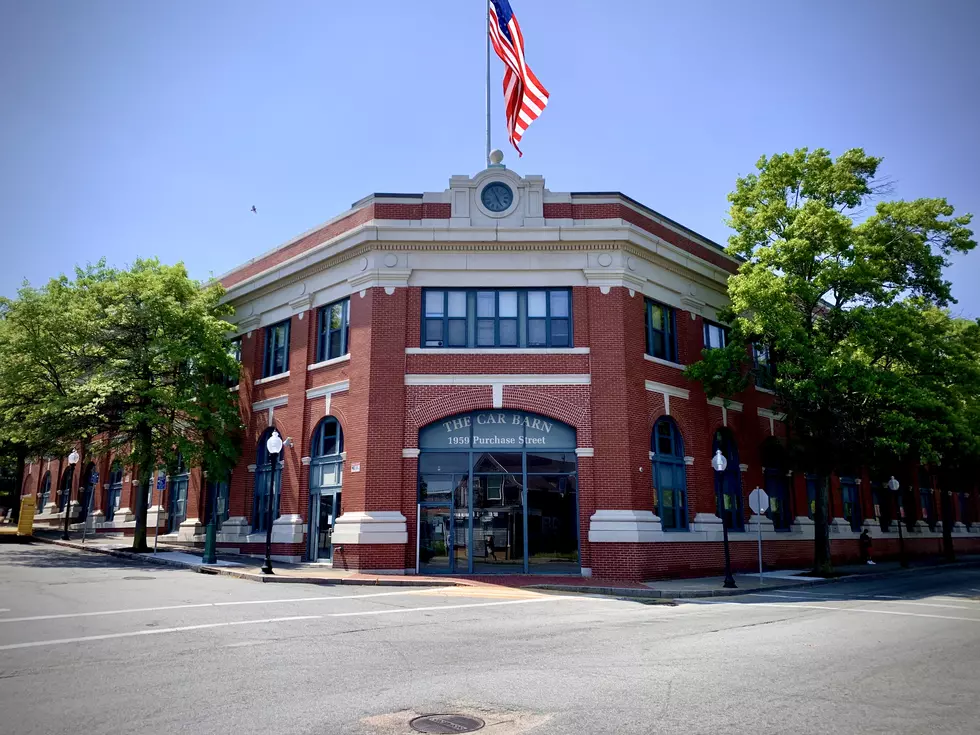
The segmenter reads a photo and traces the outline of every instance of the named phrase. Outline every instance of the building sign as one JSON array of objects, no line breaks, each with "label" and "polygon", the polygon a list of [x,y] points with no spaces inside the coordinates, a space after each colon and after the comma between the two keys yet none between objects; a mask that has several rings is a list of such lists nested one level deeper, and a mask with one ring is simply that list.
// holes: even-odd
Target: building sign
[{"label": "building sign", "polygon": [[574,428],[553,419],[527,412],[508,410],[485,410],[451,417],[427,426],[420,431],[419,442],[420,449],[461,449],[488,450],[500,449],[523,450],[575,449],[576,437]]}]

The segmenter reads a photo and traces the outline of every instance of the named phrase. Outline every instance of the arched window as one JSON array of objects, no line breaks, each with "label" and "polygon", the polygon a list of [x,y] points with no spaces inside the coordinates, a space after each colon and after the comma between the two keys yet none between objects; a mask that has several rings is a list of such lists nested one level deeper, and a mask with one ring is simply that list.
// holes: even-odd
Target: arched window
[{"label": "arched window", "polygon": [[260,436],[256,450],[255,484],[252,513],[252,527],[254,532],[265,532],[267,528],[267,502],[268,494],[274,485],[273,506],[273,519],[279,518],[279,512],[281,485],[281,472],[282,464],[281,457],[276,470],[274,483],[271,460],[266,444],[274,430],[271,426]]},{"label": "arched window", "polygon": [[790,481],[787,472],[789,463],[786,454],[786,450],[782,443],[775,437],[768,437],[761,446],[760,454],[764,470],[764,489],[769,498],[769,506],[765,514],[772,522],[775,530],[789,530],[792,522],[792,516],[790,500]]},{"label": "arched window", "polygon": [[66,502],[70,495],[72,489],[74,466],[69,466],[63,473],[59,489],[58,505],[59,511],[64,511]]},{"label": "arched window", "polygon": [[683,440],[675,423],[669,418],[663,417],[654,424],[651,448],[652,454],[655,513],[660,517],[664,530],[686,530],[688,526],[686,495],[686,470],[684,460]]},{"label": "arched window", "polygon": [[85,471],[82,476],[82,486],[79,499],[80,506],[79,513],[79,521],[84,520],[91,508],[95,493],[99,480],[99,473],[94,463],[89,463]]},{"label": "arched window", "polygon": [[122,487],[123,467],[119,461],[115,461],[111,466],[106,493],[105,518],[107,522],[113,520],[114,516],[120,505]]},{"label": "arched window", "polygon": [[42,482],[41,488],[38,493],[36,512],[39,514],[43,512],[44,508],[48,503],[50,498],[51,484],[51,472],[46,472]]},{"label": "arched window", "polygon": [[308,558],[312,561],[324,561],[332,558],[332,534],[337,518],[341,514],[343,449],[343,435],[339,423],[333,417],[326,417],[319,422],[314,432],[311,444],[310,491],[310,524]]},{"label": "arched window", "polygon": [[340,456],[343,451],[343,437],[341,428],[338,422],[333,417],[327,417],[319,422],[315,430],[311,446],[311,487],[321,488],[341,485],[341,468],[342,460]]},{"label": "arched window", "polygon": [[208,481],[207,485],[208,493],[208,509],[206,515],[206,521],[209,522],[210,518],[207,513],[215,513],[215,529],[220,531],[223,522],[228,519],[230,512],[230,490],[231,474],[229,471],[221,480],[215,481]]},{"label": "arched window", "polygon": [[742,506],[742,492],[738,450],[733,435],[728,428],[718,430],[715,434],[712,446],[712,457],[719,449],[727,460],[727,466],[725,471],[721,472],[714,471],[717,507],[719,515],[729,529],[742,530],[744,526]]}]

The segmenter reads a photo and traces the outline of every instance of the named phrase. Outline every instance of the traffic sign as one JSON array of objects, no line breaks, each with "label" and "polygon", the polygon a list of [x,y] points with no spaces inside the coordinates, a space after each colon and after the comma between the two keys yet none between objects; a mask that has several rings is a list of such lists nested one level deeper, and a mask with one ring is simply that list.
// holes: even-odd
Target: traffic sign
[{"label": "traffic sign", "polygon": [[756,488],[750,493],[749,500],[750,509],[757,515],[763,515],[769,508],[769,497],[765,491],[760,488]]}]

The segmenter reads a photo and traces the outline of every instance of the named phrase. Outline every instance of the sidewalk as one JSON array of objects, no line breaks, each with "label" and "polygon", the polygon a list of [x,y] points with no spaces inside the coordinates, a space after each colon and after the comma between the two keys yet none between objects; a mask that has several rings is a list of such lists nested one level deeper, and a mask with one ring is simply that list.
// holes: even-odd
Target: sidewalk
[{"label": "sidewalk", "polygon": [[150,564],[157,564],[187,569],[201,573],[228,576],[264,583],[280,583],[328,585],[371,585],[427,587],[437,586],[452,587],[456,586],[517,587],[530,590],[572,592],[642,599],[677,599],[717,597],[830,584],[853,579],[872,579],[899,574],[905,574],[936,567],[953,568],[980,565],[980,555],[963,555],[951,564],[943,564],[939,558],[911,561],[909,569],[902,569],[898,562],[881,562],[876,565],[842,565],[835,568],[838,578],[805,577],[801,571],[786,570],[765,572],[761,581],[758,574],[734,574],[737,589],[724,589],[722,576],[657,581],[642,583],[593,580],[587,577],[527,575],[510,574],[450,577],[442,576],[363,574],[316,564],[292,564],[273,562],[274,575],[262,575],[259,560],[252,556],[222,555],[215,564],[205,565],[199,554],[191,553],[185,548],[161,545],[156,553],[139,554],[131,551],[131,540],[122,538],[62,541],[59,533],[35,532],[34,540],[95,553],[100,553]]}]

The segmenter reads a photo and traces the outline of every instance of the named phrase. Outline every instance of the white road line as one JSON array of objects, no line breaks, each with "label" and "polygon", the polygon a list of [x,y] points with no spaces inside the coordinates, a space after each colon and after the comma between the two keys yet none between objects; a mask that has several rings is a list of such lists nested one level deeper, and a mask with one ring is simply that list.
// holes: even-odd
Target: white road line
[{"label": "white road line", "polygon": [[897,600],[904,599],[900,596],[884,595],[873,595],[874,598],[881,599],[890,599]]},{"label": "white road line", "polygon": [[946,608],[966,610],[977,610],[977,606],[943,604],[937,603],[930,603],[906,600],[883,600],[881,604],[896,604],[927,607],[938,608]]},{"label": "white road line", "polygon": [[547,596],[547,597],[466,604],[432,606],[412,608],[392,608],[380,610],[364,611],[341,613],[330,613],[323,617],[349,617],[396,614],[412,612],[448,610],[497,606],[538,603],[555,600],[577,600],[577,598],[562,596]]},{"label": "white road line", "polygon": [[304,620],[323,619],[319,614],[310,616],[300,616],[272,618],[258,620],[232,621],[168,628],[148,629],[136,631],[70,638],[0,645],[0,651],[66,644],[96,641],[132,637],[154,635],[192,631],[222,627],[264,624]]},{"label": "white road line", "polygon": [[0,612],[10,612],[10,609],[8,608],[0,608]]},{"label": "white road line", "polygon": [[[853,608],[795,603],[759,603],[745,602],[740,606],[765,607],[777,607],[793,609],[805,609],[875,614],[904,616],[961,621],[980,623],[980,618],[976,618],[889,610],[881,610],[862,608]],[[739,603],[728,602],[720,604],[738,605]]]},{"label": "white road line", "polygon": [[[921,602],[896,598],[881,600],[879,604],[895,604],[939,608],[945,608],[967,610],[974,610],[978,608],[971,606]],[[769,597],[785,599],[794,599],[793,593],[780,594],[770,593],[749,593],[745,596],[756,597]],[[838,596],[834,597],[819,598],[813,597],[802,598],[814,601],[871,601],[858,597],[849,599]],[[947,598],[936,598],[939,599],[949,599]]]},{"label": "white road line", "polygon": [[402,590],[390,592],[361,594],[340,596],[329,596],[260,600],[234,601],[207,603],[199,603],[154,607],[72,613],[41,615],[10,618],[0,618],[0,623],[8,623],[102,616],[190,609],[211,608],[247,605],[278,604],[306,602],[316,602],[342,600],[364,599],[400,595],[418,594],[426,589]]}]

